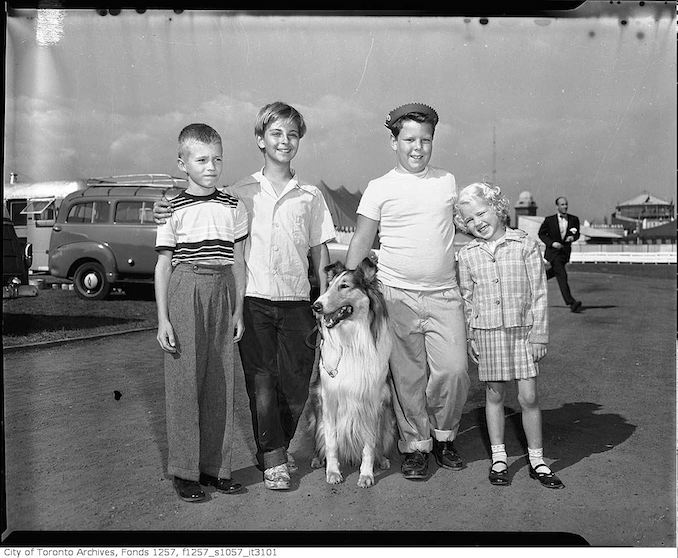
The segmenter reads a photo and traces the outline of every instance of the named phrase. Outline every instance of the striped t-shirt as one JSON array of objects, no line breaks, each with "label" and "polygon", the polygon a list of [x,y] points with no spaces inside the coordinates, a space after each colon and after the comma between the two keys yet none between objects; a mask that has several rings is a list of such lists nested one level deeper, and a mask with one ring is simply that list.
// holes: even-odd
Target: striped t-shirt
[{"label": "striped t-shirt", "polygon": [[155,247],[156,251],[168,250],[173,252],[171,263],[175,266],[180,263],[208,262],[212,263],[233,264],[233,247],[235,243],[244,240],[248,235],[248,219],[245,207],[239,200],[231,195],[216,190],[211,195],[199,196],[183,192],[169,202],[173,211],[170,218],[163,224],[158,226]]}]

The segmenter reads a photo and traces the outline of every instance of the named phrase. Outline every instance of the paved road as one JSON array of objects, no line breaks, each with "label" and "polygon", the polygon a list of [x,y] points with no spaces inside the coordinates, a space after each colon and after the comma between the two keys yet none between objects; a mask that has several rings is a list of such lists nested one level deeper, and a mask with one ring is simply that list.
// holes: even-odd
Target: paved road
[{"label": "paved road", "polygon": [[[129,544],[130,539],[147,544],[334,544],[415,544],[426,545],[511,544],[518,535],[520,544],[575,542],[559,532],[573,534],[593,545],[675,547],[675,448],[676,289],[674,280],[574,272],[570,284],[584,302],[584,312],[573,315],[562,303],[555,282],[549,282],[551,343],[540,382],[547,457],[568,488],[550,492],[528,477],[515,397],[509,402],[506,438],[512,484],[509,488],[491,487],[487,481],[488,456],[483,419],[483,391],[472,368],[472,386],[457,444],[469,465],[460,473],[434,468],[428,482],[408,482],[399,475],[399,460],[368,490],[357,488],[358,471],[348,469],[344,485],[327,486],[322,471],[309,469],[309,438],[301,431],[292,445],[301,466],[293,491],[278,494],[265,490],[253,460],[253,446],[242,376],[238,368],[234,476],[247,487],[247,493],[229,496],[216,493],[203,505],[179,502],[164,471],[166,452],[162,358],[152,331],[49,347],[7,352],[4,356],[7,521],[10,544],[24,536],[20,531],[56,531],[51,539],[74,544]],[[105,537],[119,530],[136,532],[132,535]]]}]

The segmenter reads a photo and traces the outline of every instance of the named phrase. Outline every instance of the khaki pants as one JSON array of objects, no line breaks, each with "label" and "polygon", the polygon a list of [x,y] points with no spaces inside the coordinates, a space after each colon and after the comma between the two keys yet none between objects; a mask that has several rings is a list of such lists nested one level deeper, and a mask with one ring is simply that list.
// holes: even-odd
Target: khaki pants
[{"label": "khaki pants", "polygon": [[430,292],[413,291],[384,286],[383,290],[389,314],[394,327],[395,341],[390,361],[393,401],[400,436],[398,447],[401,452],[409,453],[415,450],[431,452],[434,437],[437,441],[452,441],[456,435],[470,386],[467,361],[465,324],[459,288]]},{"label": "khaki pants", "polygon": [[210,267],[180,263],[173,271],[169,283],[168,296],[169,314],[178,350],[175,354],[165,353],[165,383],[168,450],[168,474],[189,480],[198,480],[201,472],[217,477],[230,478],[233,428],[234,424],[234,357],[233,328],[229,300],[228,284],[234,284],[230,266]]}]

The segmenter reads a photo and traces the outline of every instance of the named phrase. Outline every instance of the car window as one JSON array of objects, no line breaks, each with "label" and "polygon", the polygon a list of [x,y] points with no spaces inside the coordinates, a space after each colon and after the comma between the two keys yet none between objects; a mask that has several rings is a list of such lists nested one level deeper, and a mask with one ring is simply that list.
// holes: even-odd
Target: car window
[{"label": "car window", "polygon": [[27,202],[26,198],[20,200],[8,200],[7,204],[11,219],[15,226],[25,226],[27,223],[27,215],[21,212],[25,209]]},{"label": "car window", "polygon": [[56,217],[56,208],[55,204],[56,198],[46,198],[42,199],[38,199],[30,200],[21,214],[29,215],[33,215],[33,221],[37,227],[51,227]]},{"label": "car window", "polygon": [[114,222],[122,224],[139,224],[154,225],[153,218],[153,206],[152,202],[146,201],[119,201],[116,206]]},{"label": "car window", "polygon": [[102,201],[91,201],[87,202],[77,202],[70,207],[66,220],[69,223],[104,223],[108,221],[109,206],[108,202]]}]

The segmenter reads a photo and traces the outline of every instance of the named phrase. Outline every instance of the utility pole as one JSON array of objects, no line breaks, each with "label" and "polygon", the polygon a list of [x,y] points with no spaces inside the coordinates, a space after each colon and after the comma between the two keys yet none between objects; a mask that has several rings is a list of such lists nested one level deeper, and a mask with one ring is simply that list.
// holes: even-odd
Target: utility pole
[{"label": "utility pole", "polygon": [[496,185],[496,123],[493,123],[493,154],[492,177],[492,183]]}]

